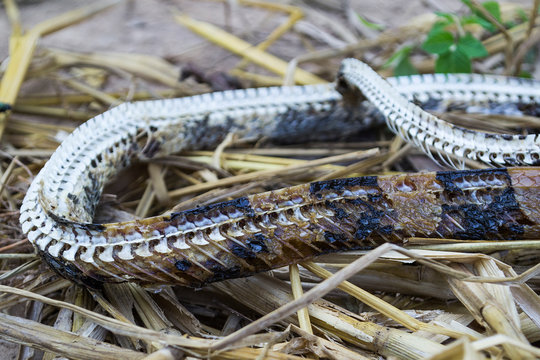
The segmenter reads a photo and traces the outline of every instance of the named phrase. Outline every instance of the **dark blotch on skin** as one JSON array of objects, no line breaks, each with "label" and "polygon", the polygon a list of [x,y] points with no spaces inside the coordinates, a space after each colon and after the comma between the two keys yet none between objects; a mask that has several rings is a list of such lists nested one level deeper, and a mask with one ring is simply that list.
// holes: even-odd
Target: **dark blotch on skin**
[{"label": "dark blotch on skin", "polygon": [[509,239],[514,239],[519,238],[524,232],[523,224],[510,221],[505,215],[517,221],[524,218],[521,213],[520,207],[515,198],[513,189],[509,186],[500,195],[496,195],[493,201],[484,208],[476,204],[450,205],[442,205],[443,215],[447,215],[459,222],[465,231],[457,231],[453,236],[459,239],[478,240],[503,237]]},{"label": "dark blotch on skin", "polygon": [[103,278],[98,276],[94,277],[91,277],[85,274],[72,264],[68,262],[64,262],[61,258],[55,258],[45,251],[39,251],[40,255],[45,261],[56,273],[65,278],[78,284],[79,285],[98,290],[101,290],[104,282],[107,281]]},{"label": "dark blotch on skin", "polygon": [[83,187],[84,191],[83,195],[86,200],[82,201],[85,211],[89,214],[93,214],[95,210],[95,206],[99,203],[101,192],[101,188],[100,181],[98,180],[93,172],[88,172],[88,178],[91,185]]},{"label": "dark blotch on skin", "polygon": [[372,196],[368,196],[368,201],[360,199],[347,200],[355,206],[361,206],[366,208],[366,211],[360,213],[356,223],[357,229],[355,233],[355,238],[362,241],[369,237],[373,232],[377,232],[383,235],[387,235],[393,233],[393,227],[390,225],[381,225],[381,219],[385,216],[385,211],[378,209],[373,205],[383,200],[382,194],[376,194]]},{"label": "dark blotch on skin", "polygon": [[366,177],[361,177],[341,179],[336,179],[325,181],[312,182],[310,185],[310,192],[316,195],[321,192],[326,190],[335,191],[340,191],[345,188],[362,186],[365,187],[378,187],[377,178],[376,176],[364,176]]},{"label": "dark blotch on skin", "polygon": [[73,203],[73,204],[77,205],[79,202],[79,200],[74,194],[68,193],[67,196]]},{"label": "dark blotch on skin", "polygon": [[331,244],[337,242],[343,242],[347,241],[347,239],[343,234],[328,232],[330,231],[325,231],[324,236],[325,240]]},{"label": "dark blotch on skin", "polygon": [[246,243],[251,249],[253,251],[256,253],[266,253],[269,251],[266,242],[271,241],[267,237],[262,234],[258,233],[259,234],[256,234],[252,237],[248,239]]},{"label": "dark blotch on skin", "polygon": [[380,221],[384,214],[384,212],[379,210],[374,210],[362,214],[357,222],[358,229],[355,233],[355,238],[359,240],[364,240],[370,235],[374,232],[378,232],[384,235],[391,234],[393,230],[393,227],[389,225],[381,226]]},{"label": "dark blotch on skin", "polygon": [[189,260],[183,259],[185,260],[179,260],[175,262],[175,266],[178,270],[183,272],[188,270],[192,265],[192,264]]},{"label": "dark blotch on skin", "polygon": [[346,211],[339,207],[333,202],[329,201],[326,201],[325,204],[328,208],[334,211],[335,215],[338,220],[341,220],[347,217],[348,215]]},{"label": "dark blotch on skin", "polygon": [[497,213],[506,213],[512,211],[520,211],[520,206],[515,197],[514,189],[512,187],[508,187],[499,195],[495,196],[493,202],[488,205],[488,210],[493,211]]},{"label": "dark blotch on skin", "polygon": [[527,115],[536,117],[540,116],[540,104],[534,103],[518,103],[517,106],[519,110],[523,112],[524,115]]},{"label": "dark blotch on skin", "polygon": [[[87,187],[89,186],[84,186],[83,189],[84,189],[85,197],[88,199],[86,203],[89,204],[95,204],[99,201],[99,192],[97,192],[97,185],[95,188]],[[91,206],[89,205],[86,207]]]},{"label": "dark blotch on skin", "polygon": [[241,198],[200,207],[180,212],[175,212],[170,215],[169,221],[173,220],[177,217],[183,215],[189,216],[190,215],[194,216],[196,215],[205,214],[213,210],[231,208],[235,208],[241,210],[243,214],[249,217],[255,216],[255,213],[247,197],[241,197]]},{"label": "dark blotch on skin", "polygon": [[47,212],[48,216],[50,217],[56,222],[63,225],[72,226],[81,229],[86,230],[103,232],[106,228],[103,224],[83,223],[74,222],[58,216],[51,212]]},{"label": "dark blotch on skin", "polygon": [[496,176],[500,176],[506,178],[509,186],[511,184],[511,180],[506,170],[507,169],[481,169],[479,170],[473,170],[451,171],[440,171],[436,173],[436,180],[440,181],[444,187],[445,191],[462,193],[462,190],[456,186],[455,182],[467,176],[475,176],[485,174],[492,174]]},{"label": "dark blotch on skin", "polygon": [[84,223],[77,223],[76,226],[84,230],[97,231],[101,232],[105,231],[106,227],[102,224]]},{"label": "dark blotch on skin", "polygon": [[234,243],[231,246],[231,250],[233,254],[241,258],[246,259],[251,259],[256,258],[256,254],[261,253],[268,253],[268,248],[266,242],[270,240],[262,234],[255,234],[254,236],[247,239],[244,246]]},{"label": "dark blotch on skin", "polygon": [[211,282],[215,282],[233,278],[241,277],[243,274],[242,267],[236,265],[229,268],[225,268],[221,265],[213,260],[208,260],[202,265],[213,273],[213,275],[205,281],[209,283]]},{"label": "dark blotch on skin", "polygon": [[442,101],[439,99],[435,99],[437,98],[430,97],[425,101],[421,101],[417,98],[415,97],[412,102],[416,105],[420,106],[423,109],[427,111],[430,110],[436,110],[440,109],[440,106]]},{"label": "dark blotch on skin", "polygon": [[256,257],[256,254],[247,247],[236,243],[233,243],[230,247],[232,253],[236,256],[243,259],[252,259]]},{"label": "dark blotch on skin", "polygon": [[367,195],[368,199],[368,202],[373,203],[375,203],[381,201],[383,198],[382,194],[380,193],[376,194],[369,194]]},{"label": "dark blotch on skin", "polygon": [[454,235],[455,238],[460,239],[479,240],[488,238],[488,234],[492,234],[498,230],[499,226],[499,222],[491,216],[494,214],[484,212],[478,205],[470,204],[456,206],[444,204],[442,207],[443,214],[447,215],[454,219],[462,219],[459,223],[464,229],[464,231],[457,231]]}]

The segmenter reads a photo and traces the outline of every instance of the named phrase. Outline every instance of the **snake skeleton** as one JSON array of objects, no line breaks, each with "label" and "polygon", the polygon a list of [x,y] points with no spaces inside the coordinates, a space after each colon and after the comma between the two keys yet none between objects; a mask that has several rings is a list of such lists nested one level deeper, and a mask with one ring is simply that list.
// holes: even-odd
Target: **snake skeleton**
[{"label": "snake skeleton", "polygon": [[[540,101],[540,83],[532,80],[476,75],[427,75],[382,79],[368,66],[354,59],[345,59],[337,80],[339,92],[329,85],[265,88],[228,91],[177,99],[146,101],[120,105],[86,122],[66,138],[33,181],[22,204],[20,219],[23,230],[44,260],[62,275],[87,286],[97,287],[103,282],[132,281],[147,285],[176,284],[197,287],[213,281],[244,276],[294,263],[330,252],[372,248],[384,242],[402,243],[408,237],[448,238],[478,240],[540,239],[540,167],[540,135],[498,135],[476,132],[451,125],[422,110],[417,104],[437,106],[447,101],[497,112],[534,114]],[[92,221],[104,184],[135,159],[148,159],[179,151],[216,147],[230,131],[250,139],[266,138],[323,139],[329,134],[345,133],[364,128],[383,116],[392,130],[429,153],[448,162],[456,158],[474,159],[496,167],[488,170],[463,170],[388,176],[368,176],[316,182],[238,198],[233,200],[161,216],[119,223],[97,224]]]}]

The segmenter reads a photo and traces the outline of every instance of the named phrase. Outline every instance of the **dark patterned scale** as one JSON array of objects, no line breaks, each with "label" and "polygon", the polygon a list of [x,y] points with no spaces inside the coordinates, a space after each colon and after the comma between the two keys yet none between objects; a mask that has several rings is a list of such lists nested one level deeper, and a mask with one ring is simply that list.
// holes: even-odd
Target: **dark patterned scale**
[{"label": "dark patterned scale", "polygon": [[[244,276],[305,260],[326,253],[360,249],[370,249],[385,242],[402,244],[410,237],[493,240],[540,239],[540,212],[537,205],[540,198],[540,168],[512,168],[510,169],[472,170],[405,175],[350,178],[318,182],[267,192],[157,218],[141,220],[137,224],[149,233],[156,231],[163,234],[169,226],[184,228],[186,223],[206,224],[177,236],[168,237],[168,242],[172,252],[164,254],[153,249],[159,241],[149,244],[150,257],[122,260],[118,255],[119,247],[115,250],[113,262],[97,262],[91,265],[79,262],[74,266],[53,260],[52,265],[65,275],[93,287],[100,281],[118,281],[106,273],[123,273],[126,278],[147,284],[180,284],[190,286],[200,286],[209,282]],[[124,224],[106,224],[102,230],[105,236],[125,230]],[[174,248],[179,239],[189,248]]]}]

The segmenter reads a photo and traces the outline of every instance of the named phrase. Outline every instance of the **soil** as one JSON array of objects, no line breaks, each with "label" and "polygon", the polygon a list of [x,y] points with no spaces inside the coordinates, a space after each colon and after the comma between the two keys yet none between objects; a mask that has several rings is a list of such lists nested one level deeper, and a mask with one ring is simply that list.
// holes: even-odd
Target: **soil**
[{"label": "soil", "polygon": [[[51,34],[40,40],[40,47],[53,47],[83,52],[104,51],[129,52],[157,55],[179,63],[196,62],[198,66],[208,70],[213,69],[225,70],[238,60],[225,50],[211,44],[177,23],[172,14],[187,14],[195,19],[209,22],[226,29],[254,44],[264,40],[270,31],[285,20],[286,16],[282,13],[263,10],[251,7],[231,6],[213,1],[180,1],[162,0],[154,1],[124,1],[112,8],[80,23]],[[399,26],[424,13],[431,13],[435,10],[454,11],[461,6],[459,1],[408,1],[405,7],[402,2],[370,0],[350,1],[355,11],[366,19],[390,28]],[[49,0],[47,1],[23,1],[19,3],[20,16],[25,29],[69,10],[86,5],[89,2],[82,0]],[[331,1],[322,6],[322,1],[312,7],[300,2],[291,2],[306,9],[306,21],[318,26],[319,19],[316,14],[322,15],[332,21],[343,23],[345,18],[336,10],[340,5],[340,1]],[[301,39],[295,34],[288,34],[270,49],[272,53],[287,60],[304,52]],[[3,10],[0,14],[0,34],[3,39],[0,43],[0,60],[5,59],[8,54],[8,36],[11,29],[6,14]],[[438,3],[431,7],[429,3]]]}]

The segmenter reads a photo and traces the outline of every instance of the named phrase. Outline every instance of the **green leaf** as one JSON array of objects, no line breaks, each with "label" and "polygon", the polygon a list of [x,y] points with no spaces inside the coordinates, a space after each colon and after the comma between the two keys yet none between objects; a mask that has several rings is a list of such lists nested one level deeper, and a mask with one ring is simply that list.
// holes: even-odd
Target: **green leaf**
[{"label": "green leaf", "polygon": [[439,55],[436,61],[435,66],[435,71],[439,73],[471,73],[471,61],[469,57],[463,51],[456,47],[456,48],[449,51],[445,53]]},{"label": "green leaf", "polygon": [[[473,14],[471,18],[475,17],[478,18],[474,21],[490,32],[494,32],[497,30],[495,26],[491,24],[485,16],[479,11],[473,5],[470,0],[461,0],[465,5],[469,7]],[[494,18],[501,22],[501,16],[499,4],[495,1],[487,1],[481,4]]]},{"label": "green leaf", "polygon": [[528,21],[529,17],[528,15],[522,8],[518,8],[516,11],[516,14],[519,18],[521,22],[525,22]]},{"label": "green leaf", "polygon": [[500,10],[499,3],[495,1],[487,1],[483,3],[482,4],[482,5],[497,21],[502,22],[501,18],[501,14]]},{"label": "green leaf", "polygon": [[472,11],[473,9],[473,8],[472,4],[470,0],[461,0],[463,4],[464,4],[470,8]]},{"label": "green leaf", "polygon": [[408,55],[407,57],[403,57],[395,67],[393,71],[394,76],[401,76],[418,74],[418,70],[414,67],[410,61]]},{"label": "green leaf", "polygon": [[519,74],[518,73],[518,77],[530,79],[534,78],[533,77],[533,76],[530,72],[522,70],[521,70]]},{"label": "green leaf", "polygon": [[[500,22],[501,20],[501,14],[499,4],[497,1],[486,1],[481,4],[483,8],[489,12],[492,16]],[[472,12],[474,14],[483,18],[485,18],[480,11],[478,11],[476,7],[472,4],[471,0],[462,0],[462,3],[466,5]]]},{"label": "green leaf", "polygon": [[456,18],[455,15],[451,14],[452,13],[439,12],[435,12],[436,15],[446,20],[445,22],[444,20],[445,25],[448,25],[454,23]]},{"label": "green leaf", "polygon": [[441,31],[434,33],[430,34],[422,45],[422,49],[430,53],[437,54],[441,54],[447,52],[454,43],[454,38],[453,34],[447,31]]},{"label": "green leaf", "polygon": [[445,31],[445,29],[450,23],[447,21],[438,21],[434,23],[431,29],[428,34],[428,37],[432,36],[437,33]]},{"label": "green leaf", "polygon": [[399,76],[417,74],[418,72],[411,63],[409,59],[409,53],[413,50],[413,46],[404,46],[395,52],[385,63],[382,67],[385,68],[394,67],[393,72],[395,76]]},{"label": "green leaf", "polygon": [[476,15],[470,15],[462,18],[462,23],[463,25],[472,24],[477,24],[481,26],[485,29],[490,32],[494,32],[496,31],[496,27],[488,21],[483,18]]},{"label": "green leaf", "polygon": [[408,57],[412,49],[412,46],[405,46],[395,51],[390,57],[383,65],[382,68],[388,68],[392,66],[394,64],[396,64],[402,61],[402,59]]},{"label": "green leaf", "polygon": [[476,39],[471,33],[468,33],[464,36],[459,38],[457,45],[457,49],[461,51],[467,55],[470,59],[484,57],[488,55],[488,53],[486,49],[480,40]]}]

